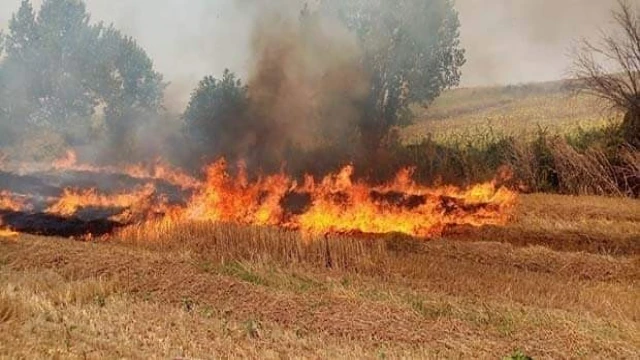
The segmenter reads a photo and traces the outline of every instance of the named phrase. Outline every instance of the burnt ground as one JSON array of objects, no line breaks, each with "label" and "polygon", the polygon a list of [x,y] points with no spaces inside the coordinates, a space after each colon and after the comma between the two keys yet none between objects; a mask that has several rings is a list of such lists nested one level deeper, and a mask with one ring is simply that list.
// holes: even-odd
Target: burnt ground
[{"label": "burnt ground", "polygon": [[60,197],[66,188],[77,189],[95,189],[102,194],[115,194],[127,192],[152,183],[156,190],[155,198],[166,198],[170,204],[179,204],[190,194],[175,185],[162,181],[153,179],[140,179],[120,174],[108,174],[78,171],[50,172],[33,173],[28,175],[18,175],[4,172],[0,172],[0,191],[6,191],[25,200],[26,209],[22,211],[10,211],[0,209],[0,218],[3,224],[15,231],[34,235],[67,237],[100,236],[111,233],[116,229],[129,224],[114,221],[110,218],[127,211],[123,208],[82,208],[73,216],[65,217],[48,214],[43,212],[53,200]]}]

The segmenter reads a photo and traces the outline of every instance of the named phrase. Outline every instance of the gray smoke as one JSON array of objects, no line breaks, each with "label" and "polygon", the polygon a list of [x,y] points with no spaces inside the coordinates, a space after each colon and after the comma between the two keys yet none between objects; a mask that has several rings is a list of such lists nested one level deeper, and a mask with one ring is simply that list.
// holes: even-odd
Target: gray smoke
[{"label": "gray smoke", "polygon": [[565,77],[571,64],[570,54],[572,46],[582,38],[598,39],[601,30],[611,27],[611,12],[617,5],[617,0],[455,0],[460,13],[462,42],[467,51],[467,63],[463,70],[462,85],[467,86],[502,84],[553,80]]},{"label": "gray smoke", "polygon": [[[86,0],[87,6],[94,20],[113,22],[119,29],[136,38],[154,60],[157,68],[172,84],[167,90],[167,105],[172,111],[183,111],[191,91],[202,77],[209,74],[219,76],[226,67],[245,78],[249,73],[253,22],[260,15],[258,2],[286,6],[289,1],[229,0]],[[598,37],[598,30],[610,26],[610,10],[615,7],[616,0],[455,0],[462,22],[462,40],[467,52],[468,61],[463,70],[463,85],[468,86],[552,80],[563,77],[570,63],[567,55],[574,41],[582,37]],[[12,13],[18,9],[20,0],[0,0],[0,24],[5,27]],[[33,0],[37,7],[42,0]]]}]

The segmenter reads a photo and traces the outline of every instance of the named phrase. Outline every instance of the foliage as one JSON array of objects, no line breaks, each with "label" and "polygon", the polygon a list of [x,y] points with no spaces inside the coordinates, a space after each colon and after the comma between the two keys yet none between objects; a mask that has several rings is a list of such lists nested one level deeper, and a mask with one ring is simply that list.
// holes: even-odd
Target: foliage
[{"label": "foliage", "polygon": [[[636,197],[640,196],[640,152],[635,148],[625,143],[621,137],[613,137],[618,131],[617,123],[600,129],[582,130],[563,137],[549,132],[541,127],[533,138],[485,134],[477,134],[475,138],[467,138],[463,141],[449,141],[444,143],[428,138],[417,144],[396,147],[394,154],[388,161],[387,169],[382,177],[389,176],[400,167],[414,166],[417,180],[427,183],[451,183],[466,186],[474,183],[491,180],[504,166],[508,166],[514,173],[509,185],[525,192],[546,192],[579,195],[598,195]],[[384,169],[385,165],[381,164],[379,168]]]},{"label": "foliage", "polygon": [[519,351],[516,351],[511,355],[507,357],[504,358],[504,360],[533,360],[533,358],[518,350]]},{"label": "foliage", "polygon": [[43,127],[66,134],[76,140],[85,138],[90,125],[90,118],[100,112],[104,111],[107,128],[118,137],[124,132],[116,130],[128,126],[134,121],[132,113],[157,111],[161,106],[164,87],[161,75],[153,70],[153,64],[142,48],[132,39],[123,35],[111,26],[100,23],[92,26],[84,2],[77,0],[45,0],[37,14],[29,0],[23,0],[21,6],[11,19],[6,44],[6,56],[0,65],[0,75],[4,92],[1,105],[4,115],[3,122],[11,124],[13,128],[23,129],[27,126]]},{"label": "foliage", "polygon": [[360,127],[365,139],[375,146],[392,126],[408,124],[410,117],[409,104],[416,103],[428,104],[439,95],[443,90],[459,84],[461,74],[460,69],[465,62],[464,51],[461,47],[459,37],[460,22],[451,0],[404,0],[392,2],[380,0],[371,1],[357,0],[345,1],[329,0],[324,2],[324,8],[337,14],[347,26],[358,35],[363,52],[362,64],[371,77],[370,94],[364,106],[364,111]]},{"label": "foliage", "polygon": [[[325,98],[316,94],[311,101],[319,102],[328,101],[320,117],[343,111],[355,120],[351,126],[342,125],[341,114],[329,116],[312,136],[320,137],[321,141],[307,148],[285,135],[286,129],[277,128],[283,124],[294,129],[296,124],[271,119],[273,108],[282,104],[273,104],[277,89],[263,91],[262,84],[251,81],[251,88],[247,88],[232,74],[227,71],[220,80],[208,76],[198,85],[184,114],[187,135],[200,154],[208,157],[225,156],[232,161],[241,156],[250,163],[259,163],[259,167],[279,167],[284,159],[289,167],[296,169],[307,163],[306,171],[334,166],[345,161],[360,161],[367,157],[369,162],[377,162],[389,143],[389,130],[396,126],[408,124],[413,116],[408,105],[417,103],[428,104],[444,90],[459,83],[461,66],[465,63],[464,52],[460,45],[458,15],[450,0],[433,0],[427,1],[405,0],[391,4],[385,1],[372,1],[352,0],[347,2],[330,0],[322,2],[313,14],[307,6],[302,10],[300,18],[302,29],[309,29],[319,17],[325,15],[342,20],[358,41],[359,49],[347,66],[355,65],[360,73],[362,67],[367,77],[367,83],[361,97],[345,104],[344,99]],[[269,86],[282,75],[268,65],[263,75]],[[331,82],[331,76],[340,75],[343,69],[333,69],[321,81]],[[327,92],[340,93],[342,84],[339,89],[322,89]],[[265,92],[269,95],[264,100],[259,97]],[[293,73],[297,69],[282,69]],[[302,132],[315,132],[305,128]],[[300,106],[313,106],[306,103]]]},{"label": "foliage", "polygon": [[212,157],[234,155],[224,152],[237,148],[237,141],[242,138],[248,118],[247,113],[248,108],[247,89],[242,83],[231,71],[225,70],[221,79],[217,79],[211,76],[207,76],[199,83],[197,88],[192,94],[191,99],[183,116],[186,124],[186,134],[194,143],[196,152],[202,155],[207,155]]}]

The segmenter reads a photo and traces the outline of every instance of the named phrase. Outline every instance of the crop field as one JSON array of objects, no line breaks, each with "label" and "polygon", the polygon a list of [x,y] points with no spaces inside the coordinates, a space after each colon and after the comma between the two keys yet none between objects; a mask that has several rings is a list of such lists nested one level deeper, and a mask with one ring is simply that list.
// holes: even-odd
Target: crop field
[{"label": "crop field", "polygon": [[415,143],[429,136],[439,142],[462,141],[490,137],[492,141],[501,136],[528,136],[540,130],[553,134],[567,135],[582,130],[587,130],[605,126],[620,119],[620,114],[608,109],[602,101],[590,95],[578,92],[565,81],[496,87],[463,88],[447,91],[428,108],[414,107],[413,111],[418,117],[413,125],[403,130],[404,140],[409,143]]},{"label": "crop field", "polygon": [[[635,358],[640,348],[640,202],[634,199],[521,193],[506,225],[454,225],[429,241],[399,234],[314,236],[280,228],[204,222],[155,222],[125,228],[105,237],[70,239],[0,232],[0,359],[69,358],[85,359],[124,358],[197,359],[242,357],[276,359],[299,358],[508,358],[560,359],[565,358]],[[590,99],[574,98],[576,106],[563,108],[566,93],[549,84],[527,89],[458,90],[445,94],[428,113],[433,120],[418,122],[410,132],[442,134],[444,140],[457,130],[483,126],[479,119],[494,116],[492,125],[526,132],[535,128],[537,123],[557,125],[554,132],[597,125],[604,118]]]},{"label": "crop field", "polygon": [[0,240],[0,358],[165,358],[188,359],[251,357],[258,358],[500,358],[521,353],[537,358],[634,358],[640,346],[640,203],[634,200],[544,195],[523,195],[510,226],[455,230],[429,242],[393,235],[364,239],[349,237],[305,238],[293,232],[265,228],[198,224],[134,229],[107,240],[83,242],[23,235]]}]

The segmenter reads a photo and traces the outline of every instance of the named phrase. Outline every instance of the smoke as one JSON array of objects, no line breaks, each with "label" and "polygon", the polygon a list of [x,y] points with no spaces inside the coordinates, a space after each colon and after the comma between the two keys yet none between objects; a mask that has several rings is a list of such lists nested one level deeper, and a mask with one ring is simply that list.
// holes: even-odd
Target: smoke
[{"label": "smoke", "polygon": [[456,5],[460,13],[462,42],[467,51],[467,63],[463,69],[462,84],[468,86],[502,84],[555,80],[565,77],[571,64],[570,52],[576,41],[582,38],[599,38],[600,31],[611,26],[611,10],[617,6],[617,0],[456,0]]},{"label": "smoke", "polygon": [[[102,21],[107,24],[112,23],[126,34],[135,38],[153,60],[156,67],[170,83],[165,104],[169,110],[175,113],[182,112],[188,101],[190,93],[202,77],[211,74],[218,75],[222,73],[223,69],[228,68],[244,77],[246,72],[249,55],[249,41],[255,12],[252,8],[241,4],[241,0],[191,0],[187,2],[180,0],[85,0],[92,22]],[[7,27],[12,14],[17,11],[20,5],[20,0],[0,0],[0,29]],[[36,10],[40,7],[42,0],[31,0]]]},{"label": "smoke", "polygon": [[245,133],[249,135],[245,157],[252,158],[257,151],[262,163],[266,158],[278,162],[287,161],[286,151],[292,148],[307,151],[330,148],[337,153],[343,153],[354,144],[356,123],[360,118],[360,107],[356,105],[366,97],[368,88],[368,78],[361,67],[359,48],[355,37],[336,20],[305,12],[301,2],[289,1],[286,6],[269,4],[259,4],[261,16],[255,23],[250,47],[253,61],[250,65],[248,85],[249,92],[251,124]]},{"label": "smoke", "polygon": [[[566,56],[574,41],[582,37],[598,38],[599,30],[610,26],[610,10],[616,6],[616,0],[455,0],[460,14],[462,27],[461,33],[468,60],[463,70],[463,86],[500,84],[552,80],[564,77],[571,60]],[[154,60],[157,68],[171,84],[167,90],[167,107],[174,112],[181,112],[187,103],[190,92],[202,77],[209,74],[220,75],[225,68],[229,68],[243,78],[247,76],[250,63],[253,22],[263,7],[257,6],[258,0],[191,0],[187,2],[180,0],[85,0],[94,21],[100,20],[110,23],[137,39]],[[18,9],[21,0],[0,0],[0,24],[5,27],[13,12]],[[274,3],[281,9],[290,5],[291,1],[262,1],[263,4]],[[42,0],[33,0],[34,6],[39,6]]]}]

